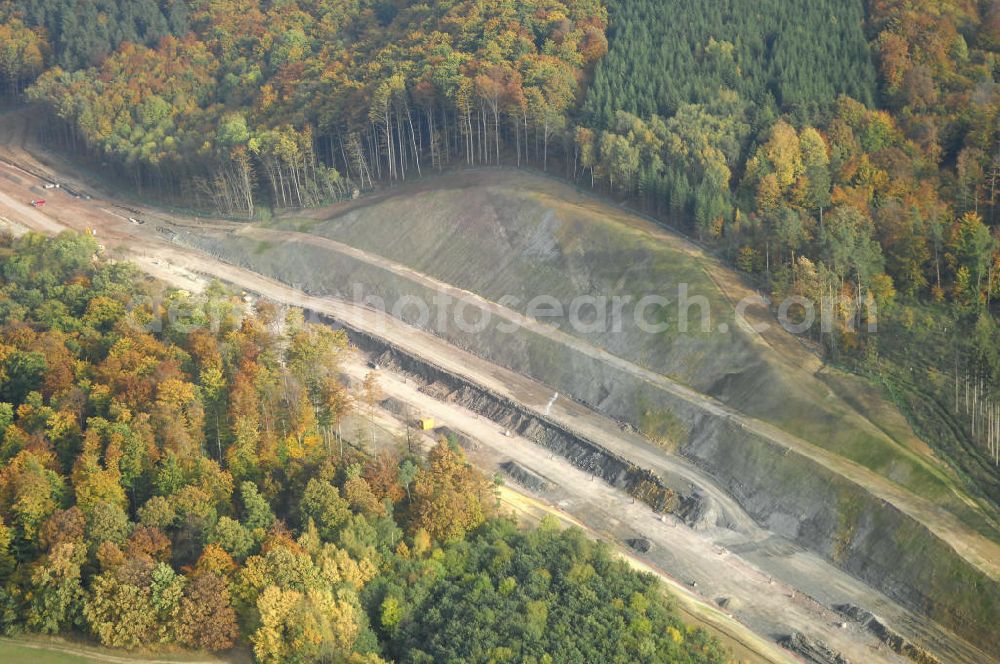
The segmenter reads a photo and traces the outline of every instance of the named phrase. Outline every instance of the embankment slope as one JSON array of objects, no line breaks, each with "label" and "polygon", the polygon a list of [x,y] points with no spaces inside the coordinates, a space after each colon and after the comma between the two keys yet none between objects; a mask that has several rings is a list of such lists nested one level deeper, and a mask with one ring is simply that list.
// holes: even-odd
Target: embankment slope
[{"label": "embankment slope", "polygon": [[[980,534],[992,532],[990,515],[972,500],[947,468],[919,450],[927,448],[902,426],[886,427],[850,405],[815,374],[822,366],[780,329],[756,334],[734,316],[733,303],[746,293],[735,278],[693,245],[634,215],[578,194],[570,187],[524,174],[492,172],[438,180],[372,201],[353,202],[307,218],[282,218],[269,229],[181,232],[180,241],[311,292],[352,298],[351,284],[361,284],[365,295],[382,297],[391,305],[406,296],[428,303],[431,322],[439,319],[433,296],[445,288],[468,300],[467,317],[474,321],[482,310],[497,313],[483,330],[469,331],[453,324],[424,323],[452,343],[535,379],[612,417],[634,425],[666,448],[688,457],[715,476],[759,522],[823,555],[910,607],[925,613],[986,648],[998,650],[1000,643],[989,627],[1000,617],[1000,586],[997,582],[995,545]],[[539,294],[553,298],[566,308],[580,295],[628,298],[622,309],[621,330],[525,327],[505,333],[500,324],[523,319],[528,301]],[[646,318],[666,325],[654,335],[635,325],[634,304],[652,293],[670,302],[646,311]],[[683,284],[688,298],[703,297],[710,325],[700,327],[696,304],[687,333],[679,330]],[[414,323],[420,312],[412,306],[399,314]]]}]

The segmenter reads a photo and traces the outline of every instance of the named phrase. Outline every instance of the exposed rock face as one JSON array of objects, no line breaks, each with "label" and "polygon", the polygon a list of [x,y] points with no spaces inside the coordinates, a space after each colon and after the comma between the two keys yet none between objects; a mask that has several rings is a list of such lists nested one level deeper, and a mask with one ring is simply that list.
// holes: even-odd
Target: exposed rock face
[{"label": "exposed rock face", "polygon": [[941,664],[940,660],[913,643],[908,641],[888,626],[879,618],[868,611],[854,605],[846,604],[832,607],[851,620],[861,624],[869,629],[873,634],[894,651],[899,654],[907,657],[918,664]]},{"label": "exposed rock face", "polygon": [[1000,618],[1000,584],[968,563],[948,544],[912,518],[853,483],[805,457],[725,422],[702,416],[694,418],[691,435],[679,451],[715,478],[754,519],[781,535],[825,557],[907,607],[934,619],[988,652],[1000,652],[1000,633],[990,627]]},{"label": "exposed rock face", "polygon": [[531,413],[517,403],[505,397],[471,384],[459,377],[444,371],[368,335],[349,331],[353,343],[376,356],[379,366],[406,374],[421,385],[420,390],[436,398],[460,404],[507,429],[538,444],[567,459],[576,466],[645,502],[658,512],[672,511],[689,499],[680,496],[653,472],[639,467],[628,460],[594,441],[567,430],[542,416]]},{"label": "exposed rock face", "polygon": [[778,640],[780,644],[787,649],[801,656],[812,664],[850,664],[850,662],[839,653],[833,650],[820,641],[809,638],[797,632]]},{"label": "exposed rock face", "polygon": [[837,611],[852,621],[865,625],[875,616],[870,612],[858,606],[850,604],[842,604],[832,607]]},{"label": "exposed rock face", "polygon": [[716,604],[721,608],[730,612],[740,611],[743,607],[742,603],[735,599],[727,596],[724,596],[716,598]]},{"label": "exposed rock face", "polygon": [[510,477],[513,481],[535,493],[545,493],[551,489],[551,485],[545,478],[522,466],[514,461],[508,461],[500,464],[500,468],[506,476]]},{"label": "exposed rock face", "polygon": [[688,526],[695,530],[701,531],[727,525],[724,516],[713,498],[696,489],[682,504],[682,508],[678,510],[678,514]]},{"label": "exposed rock face", "polygon": [[391,397],[382,400],[379,404],[382,409],[398,417],[405,417],[407,413],[407,408],[405,404]]}]

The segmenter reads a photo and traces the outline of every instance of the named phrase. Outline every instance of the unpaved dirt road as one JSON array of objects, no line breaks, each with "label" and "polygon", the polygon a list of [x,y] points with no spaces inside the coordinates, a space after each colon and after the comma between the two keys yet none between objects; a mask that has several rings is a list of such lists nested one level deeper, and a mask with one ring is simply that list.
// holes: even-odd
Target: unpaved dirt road
[{"label": "unpaved dirt road", "polygon": [[[645,368],[588,343],[582,339],[473,293],[438,280],[385,258],[334,240],[298,232],[247,227],[236,234],[267,242],[311,244],[332,252],[339,253],[377,267],[460,301],[468,302],[498,318],[572,348],[576,351],[628,373],[716,416],[737,423],[747,430],[769,440],[775,441],[866,488],[869,492],[894,505],[924,525],[946,542],[950,542],[964,557],[990,576],[1000,579],[1000,546],[968,530],[955,517],[932,502],[915,495],[861,465],[809,443],[769,423],[748,416],[711,397],[696,391],[668,377]],[[654,467],[663,456],[662,452],[643,454],[640,462],[630,446],[629,450],[615,449],[646,467]]]},{"label": "unpaved dirt road", "polygon": [[[605,516],[617,513],[619,506],[634,507],[633,501],[626,495],[591,477],[562,458],[551,454],[527,439],[517,435],[508,435],[496,424],[452,403],[435,399],[420,391],[416,382],[386,371],[377,371],[378,383],[384,396],[408,407],[412,417],[421,416],[433,417],[439,428],[458,433],[473,441],[466,449],[467,457],[487,472],[497,472],[502,461],[514,460],[522,466],[547,477],[559,477],[561,482],[576,489],[550,495],[538,496],[508,481],[505,502],[528,502],[543,512],[551,513],[562,521],[583,528],[595,536],[615,544],[622,554],[639,569],[653,572],[662,578],[673,594],[680,597],[688,612],[738,644],[746,657],[755,662],[791,663],[799,660],[775,643],[762,637],[716,606],[713,599],[690,588],[685,582],[658,568],[652,558],[638,555],[621,546],[621,536],[605,528],[607,522],[588,519],[588,524],[573,518],[571,502],[594,503]],[[402,441],[408,439],[411,449],[426,452],[436,442],[432,432],[420,431],[406,425],[399,417],[376,407],[373,420],[380,429],[395,434],[381,437],[383,447],[398,448]],[[344,371],[359,386],[371,371],[369,358],[354,352],[343,364]],[[659,516],[639,506],[640,520],[661,523]],[[690,530],[669,517],[671,535]],[[697,549],[712,561],[715,552],[704,542]]]},{"label": "unpaved dirt road", "polygon": [[[650,510],[527,441],[504,438],[495,427],[452,404],[437,402],[388,376],[385,382],[401,399],[427,410],[484,443],[497,457],[513,458],[560,485],[562,508],[589,526],[618,540],[641,533],[655,543],[648,562],[679,579],[696,580],[707,601],[722,596],[736,598],[734,616],[768,639],[797,630],[839,649],[853,662],[899,662],[898,656],[879,648],[869,633],[841,628],[827,607],[835,601],[854,603],[876,611],[899,631],[940,655],[943,662],[982,663],[991,659],[933,623],[906,610],[822,560],[760,529],[723,490],[697,469],[646,444],[640,437],[621,431],[616,423],[572,401],[556,400],[548,418],[643,465],[673,477],[685,477],[711,494],[737,528],[703,533],[655,519]],[[312,297],[250,271],[224,264],[206,255],[171,244],[157,229],[171,224],[196,225],[200,222],[134,206],[126,215],[113,201],[86,196],[87,185],[53,172],[49,166],[19,148],[15,136],[0,149],[0,155],[17,163],[0,163],[0,216],[19,226],[50,233],[66,228],[92,229],[111,255],[128,258],[155,276],[185,288],[194,288],[214,277],[282,303],[322,312],[356,329],[379,331],[386,340],[459,376],[516,401],[539,413],[545,411],[552,391],[541,384],[491,364],[397,320],[343,301]],[[796,449],[805,444],[766,424],[742,416],[710,398],[677,385],[678,394],[721,416],[739,418],[747,427]],[[873,478],[875,487],[892,503],[898,501],[947,535],[949,541],[964,540],[942,515],[883,485],[881,478]],[[47,190],[47,207],[38,210],[26,204],[46,182],[37,175],[69,184],[81,197],[59,190]],[[977,544],[965,553],[979,565],[994,567],[1000,558],[984,555]],[[870,471],[845,466],[842,471],[868,486]],[[128,215],[146,222],[141,225],[129,222]],[[801,453],[819,454],[811,445]]]},{"label": "unpaved dirt road", "polygon": [[[804,599],[799,603],[787,601],[795,591],[781,583],[769,583],[769,576],[734,556],[722,555],[710,538],[695,532],[673,517],[661,517],[639,502],[574,466],[565,459],[520,436],[507,434],[498,425],[454,404],[440,401],[421,392],[412,381],[406,382],[396,375],[382,371],[379,376],[379,385],[386,395],[411,406],[414,412],[433,418],[439,423],[470,438],[476,445],[468,454],[480,466],[495,470],[502,461],[511,460],[558,485],[558,489],[544,498],[566,513],[576,515],[594,532],[619,544],[627,538],[644,536],[654,544],[651,554],[637,557],[660,570],[674,591],[691,595],[707,605],[720,595],[734,598],[733,605],[754,604],[753,613],[769,613],[780,617],[767,626],[780,632],[792,624],[812,624],[821,614],[830,625],[837,623],[832,613],[813,601]],[[894,657],[878,658],[875,640],[859,632],[837,634],[833,629],[823,629],[823,636],[833,647],[862,656],[859,661],[906,661]],[[765,652],[770,660],[789,661],[791,657],[772,645]],[[668,564],[659,569],[658,558],[667,551],[669,556],[686,561],[685,565]],[[359,381],[368,370],[365,364],[355,363],[347,368]],[[727,577],[727,584],[711,583],[714,575]],[[703,560],[702,569],[695,569],[694,560]],[[855,648],[855,641],[867,641],[863,648]],[[686,584],[697,580],[698,589],[691,589]],[[730,567],[720,574],[719,567]],[[739,585],[728,581],[740,579]]]}]

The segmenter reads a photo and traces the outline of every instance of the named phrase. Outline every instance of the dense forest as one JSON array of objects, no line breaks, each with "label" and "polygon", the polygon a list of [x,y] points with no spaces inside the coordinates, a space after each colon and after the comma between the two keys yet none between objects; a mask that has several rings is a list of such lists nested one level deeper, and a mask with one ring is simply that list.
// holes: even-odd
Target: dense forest
[{"label": "dense forest", "polygon": [[[819,303],[834,325],[813,324],[812,338],[831,360],[870,375],[884,386],[949,462],[1000,504],[1000,357],[993,314],[1000,285],[1000,3],[974,0],[754,1],[687,3],[670,0],[540,0],[419,2],[391,0],[333,3],[316,0],[190,0],[102,3],[98,22],[66,22],[62,2],[51,0],[24,11],[15,3],[0,4],[2,85],[9,96],[23,94],[49,116],[46,137],[148,195],[245,218],[266,216],[271,210],[315,205],[449,167],[510,164],[550,171],[636,206],[701,240],[776,299],[795,294]],[[866,333],[877,318],[879,335]]]},{"label": "dense forest", "polygon": [[[50,110],[66,145],[100,159],[138,187],[217,209],[220,213],[253,217],[261,198],[277,208],[314,205],[381,182],[402,180],[451,163],[496,164],[512,150],[516,163],[531,161],[545,169],[553,143],[564,135],[568,110],[577,104],[586,70],[606,51],[606,13],[596,0],[497,3],[456,0],[429,4],[393,2],[324,3],[305,0],[277,3],[204,0],[188,2],[189,33],[165,37],[152,48],[141,42],[125,42],[93,69],[63,66],[69,47],[82,39],[63,31],[54,64],[27,94]],[[9,23],[37,29],[55,19],[42,8],[23,16],[8,8]]]},{"label": "dense forest", "polygon": [[77,69],[98,65],[124,42],[154,46],[166,35],[184,35],[190,28],[187,18],[188,6],[183,0],[95,0],[87,3],[75,0],[35,0],[23,4],[23,22],[44,32],[51,50],[53,62],[66,69]]},{"label": "dense forest", "polygon": [[582,112],[588,123],[606,128],[613,126],[618,110],[645,118],[657,115],[665,118],[676,115],[683,104],[710,103],[718,98],[720,87],[733,91],[753,106],[755,112],[773,114],[780,109],[806,119],[814,117],[839,95],[846,95],[870,105],[875,99],[876,75],[863,29],[864,13],[862,0],[801,2],[727,0],[703,4],[668,0],[608,0],[611,22],[608,33],[611,50],[598,66]]},{"label": "dense forest", "polygon": [[333,433],[350,404],[372,398],[370,380],[355,394],[337,380],[345,335],[262,303],[248,316],[243,303],[216,285],[197,297],[143,280],[132,265],[99,260],[92,237],[65,233],[54,239],[31,233],[18,239],[0,238],[0,626],[4,633],[87,634],[106,646],[211,650],[246,649],[260,662],[424,662],[457,661],[721,663],[728,660],[723,650],[703,632],[682,625],[654,576],[634,572],[605,546],[547,520],[529,532],[498,516],[494,483],[466,463],[461,448],[443,440],[424,457],[358,448]]}]

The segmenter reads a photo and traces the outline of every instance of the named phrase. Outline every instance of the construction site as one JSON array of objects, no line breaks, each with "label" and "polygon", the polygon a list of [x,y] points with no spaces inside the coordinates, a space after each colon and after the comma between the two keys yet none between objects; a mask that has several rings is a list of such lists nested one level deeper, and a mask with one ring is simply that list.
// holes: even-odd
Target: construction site
[{"label": "construction site", "polygon": [[[356,385],[376,371],[384,397],[370,418],[374,445],[430,445],[440,436],[455,438],[478,467],[503,477],[505,508],[529,520],[549,513],[614,544],[633,564],[662,578],[686,615],[724,639],[738,658],[762,662],[978,664],[997,660],[1000,644],[1000,515],[967,492],[959,477],[915,434],[900,411],[864,380],[825,365],[809,346],[776,324],[765,304],[736,307],[758,294],[704,249],[639,215],[551,179],[522,171],[487,169],[431,177],[328,207],[280,215],[263,224],[203,219],[116,198],[95,178],[34,142],[27,113],[0,115],[0,227],[11,233],[91,232],[110,258],[131,261],[151,276],[194,294],[215,280],[347,331],[353,350],[344,377]],[[619,297],[621,328],[558,325],[533,315],[527,304],[541,295],[568,309],[575,297]],[[663,330],[652,334],[638,326],[637,302],[654,293],[675,305],[683,285],[685,297],[698,297],[709,324],[682,331],[674,305],[645,311]],[[483,325],[453,325],[456,302],[464,321],[485,321]]]}]

